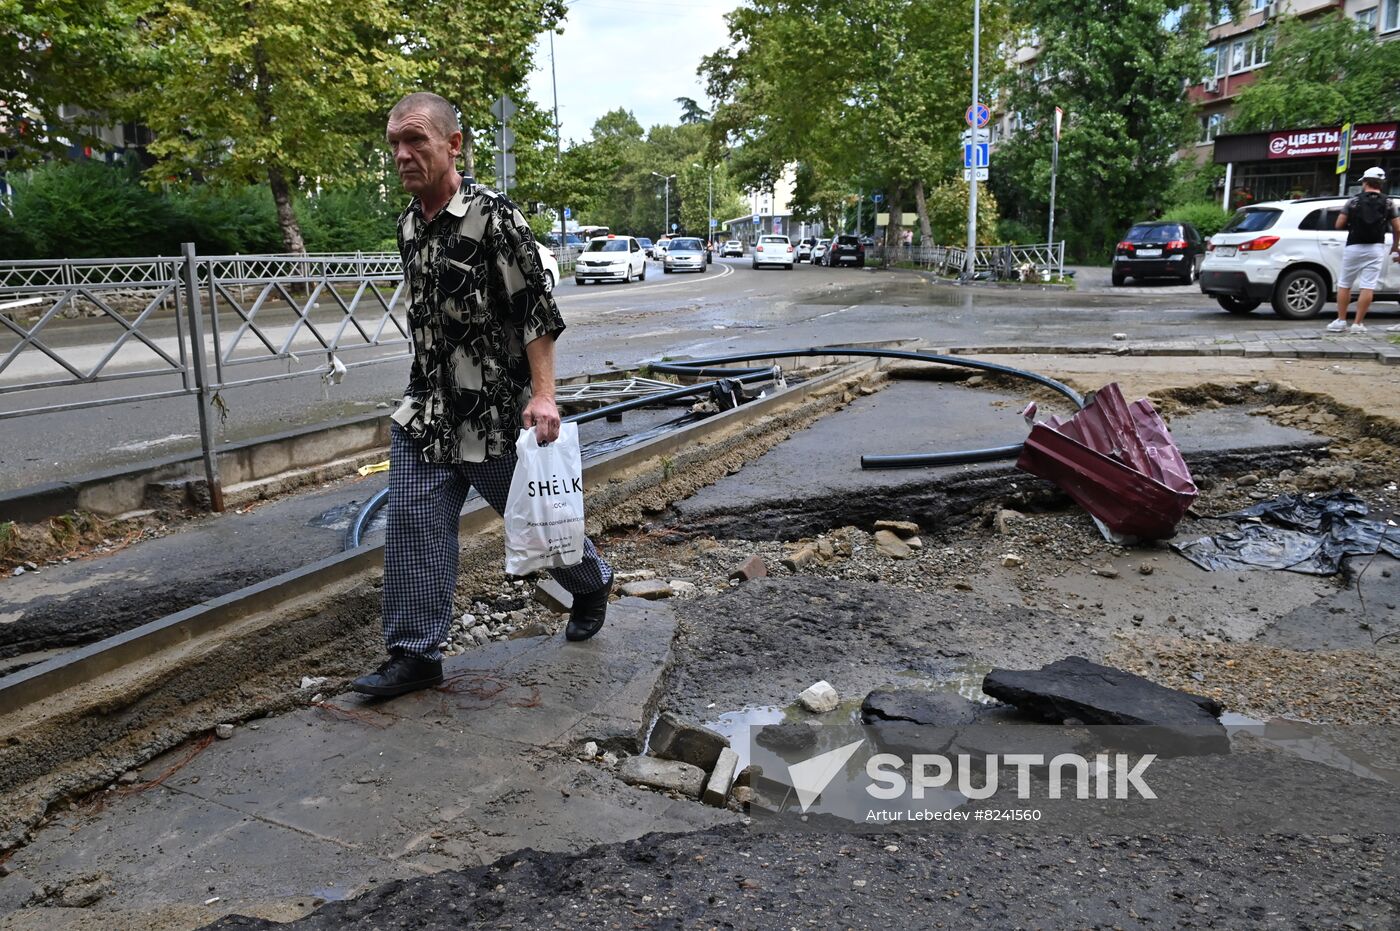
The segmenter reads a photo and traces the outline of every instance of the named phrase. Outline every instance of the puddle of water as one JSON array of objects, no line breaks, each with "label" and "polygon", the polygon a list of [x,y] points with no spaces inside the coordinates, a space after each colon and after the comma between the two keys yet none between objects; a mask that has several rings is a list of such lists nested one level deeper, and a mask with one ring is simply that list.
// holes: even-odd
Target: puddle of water
[{"label": "puddle of water", "polygon": [[1307,761],[1321,764],[1360,778],[1400,785],[1400,771],[1380,763],[1365,754],[1338,746],[1330,737],[1329,728],[1305,722],[1279,718],[1263,721],[1233,712],[1224,712],[1219,719],[1233,739],[1237,735],[1247,735]]},{"label": "puddle of water", "polygon": [[942,691],[955,693],[968,700],[981,704],[997,704],[996,700],[985,694],[981,688],[985,676],[995,667],[991,664],[981,663],[967,663],[949,675],[933,676],[918,670],[906,670],[896,674],[902,678],[911,680],[919,687],[932,691]]},{"label": "puddle of water", "polygon": [[341,532],[345,531],[353,520],[361,505],[359,501],[353,501],[330,509],[320,514],[308,521],[308,526],[323,528]]}]

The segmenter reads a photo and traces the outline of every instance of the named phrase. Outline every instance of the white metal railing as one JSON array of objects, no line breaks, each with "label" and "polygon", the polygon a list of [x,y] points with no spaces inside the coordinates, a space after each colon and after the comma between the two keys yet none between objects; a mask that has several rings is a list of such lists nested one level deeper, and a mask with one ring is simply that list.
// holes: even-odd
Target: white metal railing
[{"label": "white metal railing", "polygon": [[[977,247],[974,257],[974,274],[1000,280],[1042,281],[1047,277],[1062,278],[1064,274],[1064,241],[1054,243],[1006,244]],[[962,275],[966,264],[966,248],[957,246],[919,246],[905,245],[894,253],[894,261],[908,262],[945,275]],[[877,245],[871,253],[872,257],[881,257],[884,251]]]}]

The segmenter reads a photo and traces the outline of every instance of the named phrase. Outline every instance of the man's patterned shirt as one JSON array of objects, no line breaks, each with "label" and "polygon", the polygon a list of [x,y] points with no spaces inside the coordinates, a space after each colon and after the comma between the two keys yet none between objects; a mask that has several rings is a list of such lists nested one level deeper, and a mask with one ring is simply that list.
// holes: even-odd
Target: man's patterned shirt
[{"label": "man's patterned shirt", "polygon": [[423,459],[433,463],[478,462],[510,453],[521,428],[521,412],[531,396],[530,371],[524,346],[538,337],[555,338],[566,326],[549,292],[536,243],[524,216],[506,197],[463,179],[460,189],[437,216],[428,221],[416,196],[398,219],[398,244],[410,297],[408,318],[414,351],[407,394],[392,418],[423,444]]}]

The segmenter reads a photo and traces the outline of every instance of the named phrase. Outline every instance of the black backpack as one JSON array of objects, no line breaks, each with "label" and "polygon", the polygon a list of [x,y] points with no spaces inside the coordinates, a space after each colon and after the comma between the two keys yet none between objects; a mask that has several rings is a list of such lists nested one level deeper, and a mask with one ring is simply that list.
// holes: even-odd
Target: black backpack
[{"label": "black backpack", "polygon": [[1365,234],[1374,242],[1383,242],[1388,222],[1388,198],[1383,194],[1376,192],[1364,192],[1358,196],[1356,213],[1350,218],[1349,228]]}]

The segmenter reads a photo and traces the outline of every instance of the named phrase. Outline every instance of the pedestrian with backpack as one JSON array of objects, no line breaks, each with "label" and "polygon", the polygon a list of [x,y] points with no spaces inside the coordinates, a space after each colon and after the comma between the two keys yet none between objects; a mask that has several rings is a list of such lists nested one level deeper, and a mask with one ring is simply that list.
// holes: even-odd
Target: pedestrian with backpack
[{"label": "pedestrian with backpack", "polygon": [[1326,326],[1328,332],[1346,332],[1348,311],[1353,287],[1360,290],[1355,321],[1349,328],[1352,334],[1367,332],[1364,321],[1380,279],[1386,255],[1385,240],[1387,226],[1393,231],[1391,253],[1400,253],[1400,213],[1382,190],[1386,180],[1385,169],[1373,166],[1364,172],[1362,178],[1362,192],[1348,200],[1337,219],[1335,229],[1348,231],[1337,294],[1338,317]]}]

